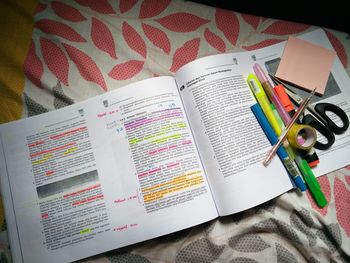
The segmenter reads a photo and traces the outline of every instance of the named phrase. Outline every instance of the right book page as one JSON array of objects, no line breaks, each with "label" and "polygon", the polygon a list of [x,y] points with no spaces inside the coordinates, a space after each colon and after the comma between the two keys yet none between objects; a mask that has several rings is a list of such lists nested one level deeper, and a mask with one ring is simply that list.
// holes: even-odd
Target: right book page
[{"label": "right book page", "polygon": [[[254,62],[260,64],[266,71],[270,70],[269,65],[280,58],[283,52],[285,42],[257,50],[237,53],[214,55],[196,60],[182,67],[175,75],[179,91],[191,125],[196,142],[213,194],[220,215],[232,214],[255,206],[294,188],[280,160],[276,156],[267,168],[262,165],[262,161],[271,147],[250,109],[255,102],[254,96],[250,92],[246,79],[249,73],[253,73]],[[350,139],[349,130],[344,134],[336,136],[336,143],[328,151],[317,151],[321,162],[313,171],[318,176],[340,168],[348,164],[348,158]],[[325,96],[318,98],[336,104],[349,114],[350,107],[350,96],[349,91],[350,81],[338,58],[333,64],[332,73],[338,92],[332,92],[332,96]],[[299,37],[331,49],[331,44],[323,30],[317,30]]]},{"label": "right book page", "polygon": [[208,177],[216,204],[220,215],[226,215],[238,212],[255,206],[273,198],[289,190],[293,187],[285,170],[278,158],[274,158],[269,167],[265,168],[262,164],[268,150],[271,146],[250,109],[251,105],[255,103],[254,99],[246,83],[246,77],[251,71],[249,53],[241,53],[237,54],[225,54],[212,56],[200,59],[185,66],[177,72],[176,79],[184,105],[206,173]]}]

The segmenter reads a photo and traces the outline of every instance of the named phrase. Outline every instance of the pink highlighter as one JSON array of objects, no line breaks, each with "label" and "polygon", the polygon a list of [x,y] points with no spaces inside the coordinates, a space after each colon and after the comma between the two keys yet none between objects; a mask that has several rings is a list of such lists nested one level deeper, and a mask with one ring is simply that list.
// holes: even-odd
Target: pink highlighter
[{"label": "pink highlighter", "polygon": [[291,120],[291,118],[288,113],[285,109],[281,102],[278,98],[274,91],[273,86],[270,82],[265,73],[259,64],[255,63],[253,67],[253,69],[256,75],[263,87],[265,91],[271,102],[273,102],[285,125],[287,126]]}]

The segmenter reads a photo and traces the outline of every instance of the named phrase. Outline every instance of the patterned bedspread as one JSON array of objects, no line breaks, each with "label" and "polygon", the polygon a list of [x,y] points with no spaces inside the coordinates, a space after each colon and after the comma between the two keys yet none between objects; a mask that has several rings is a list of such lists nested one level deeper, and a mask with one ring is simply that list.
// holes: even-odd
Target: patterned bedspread
[{"label": "patterned bedspread", "polygon": [[[213,54],[256,49],[286,40],[291,35],[297,35],[316,29],[314,26],[254,16],[202,5],[187,1],[153,0],[122,0],[118,1],[106,0],[93,1],[87,0],[69,1],[42,1],[36,5],[31,23],[32,11],[21,4],[4,2],[5,9],[27,18],[23,21],[33,27],[33,32],[28,31],[31,39],[27,44],[22,59],[9,56],[6,49],[11,45],[18,46],[20,38],[10,38],[8,45],[0,45],[1,59],[5,57],[14,70],[25,77],[22,83],[1,74],[1,90],[0,94],[1,122],[6,122],[21,116],[26,117],[57,109],[139,80],[161,75],[171,75],[183,65],[197,58]],[[326,208],[319,209],[308,194],[300,195],[292,191],[262,205],[231,216],[224,217],[192,228],[99,255],[82,261],[87,262],[254,262],[350,262],[350,166],[318,178],[329,204]],[[348,34],[324,28],[345,69],[350,73],[349,61],[350,47]],[[2,224],[0,236],[0,262],[11,262],[5,223],[2,216]],[[4,61],[0,65],[3,71],[8,66]],[[7,32],[1,30],[2,40]]]}]

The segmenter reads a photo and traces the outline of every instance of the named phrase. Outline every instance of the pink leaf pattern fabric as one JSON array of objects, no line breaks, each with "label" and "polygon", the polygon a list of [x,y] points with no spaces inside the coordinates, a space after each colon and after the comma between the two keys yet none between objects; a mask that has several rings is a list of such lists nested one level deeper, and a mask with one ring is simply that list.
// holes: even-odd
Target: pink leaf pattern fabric
[{"label": "pink leaf pattern fabric", "polygon": [[120,11],[122,14],[130,10],[138,1],[139,0],[120,0],[119,3],[119,7]]},{"label": "pink leaf pattern fabric", "polygon": [[345,179],[348,185],[350,186],[350,176],[345,176]]},{"label": "pink leaf pattern fabric", "polygon": [[129,60],[129,61],[122,63],[118,64],[115,66],[113,68],[108,74],[110,77],[116,80],[124,80],[129,79],[136,75],[137,74],[142,70],[144,63],[144,61],[133,60]]},{"label": "pink leaf pattern fabric", "polygon": [[[34,115],[97,95],[104,91],[116,89],[146,78],[168,75],[173,75],[179,68],[197,58],[224,52],[238,52],[260,48],[287,40],[290,35],[304,33],[312,29],[307,25],[250,15],[198,4],[191,1],[149,0],[58,0],[46,1],[42,0],[38,5],[34,21],[38,27],[34,28],[32,40],[23,68],[26,77],[23,99],[27,116]],[[159,253],[155,246],[146,242],[122,255],[117,250],[94,257],[95,262],[113,262],[118,259],[130,262],[137,260],[145,262],[152,258],[162,262],[195,262],[199,258],[201,262],[225,261],[240,262],[260,262],[263,257],[266,262],[284,261],[289,262],[315,262],[332,261],[347,262],[350,254],[349,215],[350,167],[318,178],[329,204],[326,208],[320,209],[314,202],[309,193],[298,196],[292,191],[250,210],[248,221],[245,212],[232,215],[224,220],[213,220],[191,232],[191,238],[181,249],[172,241],[166,244],[161,240],[154,239],[155,245],[160,244],[168,253]],[[348,73],[350,68],[348,55],[350,48],[346,35],[327,28],[326,33]],[[174,236],[184,238],[192,229],[187,229]],[[4,254],[2,248],[9,248],[0,240],[0,254],[2,259]],[[227,252],[239,251],[239,253],[228,259]]]},{"label": "pink leaf pattern fabric", "polygon": [[89,7],[91,9],[101,14],[115,14],[115,11],[107,0],[97,0],[99,1],[93,0],[74,0],[78,3],[83,6]]},{"label": "pink leaf pattern fabric", "polygon": [[347,55],[343,45],[342,44],[335,36],[334,34],[329,31],[326,31],[326,33],[333,47],[337,53],[338,56],[340,60],[344,67],[346,67],[348,62],[347,59]]},{"label": "pink leaf pattern fabric", "polygon": [[260,17],[255,16],[247,14],[241,14],[242,17],[244,21],[250,25],[256,30],[260,22]]},{"label": "pink leaf pattern fabric", "polygon": [[139,18],[142,19],[153,17],[158,15],[164,11],[168,6],[170,4],[171,0],[156,0],[158,1],[150,0],[144,0],[141,5],[140,11]]},{"label": "pink leaf pattern fabric", "polygon": [[144,32],[146,36],[152,43],[154,45],[160,48],[167,54],[169,54],[171,49],[171,46],[170,41],[166,34],[161,30],[159,29],[146,24],[142,23],[142,27]]},{"label": "pink leaf pattern fabric", "polygon": [[26,58],[24,62],[24,72],[27,78],[35,85],[40,88],[42,88],[41,78],[43,74],[43,65],[41,61],[37,55],[35,49],[35,45],[32,39],[30,46],[29,51]]},{"label": "pink leaf pattern fabric", "polygon": [[209,22],[210,22],[210,20],[204,19],[198,16],[189,13],[179,12],[180,13],[176,13],[168,15],[159,19],[155,19],[155,22],[156,21],[169,30],[176,32],[190,32],[194,31],[200,27],[201,26]]},{"label": "pink leaf pattern fabric", "polygon": [[41,39],[40,37],[40,43],[42,55],[45,62],[47,66],[54,76],[61,82],[67,86],[69,85],[68,80],[69,67],[69,63],[67,58],[64,52],[55,44],[50,40],[42,37]]},{"label": "pink leaf pattern fabric", "polygon": [[115,43],[111,32],[105,24],[96,18],[92,16],[91,37],[92,41],[95,45],[97,48],[110,55],[113,58],[117,60]]},{"label": "pink leaf pattern fabric", "polygon": [[[327,176],[323,176],[318,178],[317,179],[326,198],[328,203],[331,201],[331,188],[329,180]],[[328,211],[328,206],[327,206],[323,208],[318,207],[314,200],[309,191],[307,191],[307,196],[314,210],[318,211],[323,217],[325,217]]]},{"label": "pink leaf pattern fabric", "polygon": [[172,65],[170,69],[171,72],[175,72],[182,66],[196,59],[198,53],[200,41],[200,38],[196,38],[186,42],[183,46],[177,49],[174,54],[173,59]]},{"label": "pink leaf pattern fabric", "polygon": [[33,13],[33,17],[34,16],[39,13],[45,10],[47,6],[47,5],[42,3],[38,3]]},{"label": "pink leaf pattern fabric", "polygon": [[204,37],[210,46],[211,46],[220,52],[225,52],[226,46],[225,42],[217,35],[209,30],[207,27],[204,32]]},{"label": "pink leaf pattern fabric", "polygon": [[235,13],[232,11],[225,10],[217,8],[215,14],[215,18],[216,24],[218,29],[223,32],[225,36],[232,45],[235,46],[238,38],[239,32],[239,21]]},{"label": "pink leaf pattern fabric", "polygon": [[85,38],[84,38],[73,29],[69,26],[60,22],[49,19],[41,19],[35,23],[35,27],[46,33],[56,35],[66,39],[70,41],[77,42],[86,42]]},{"label": "pink leaf pattern fabric", "polygon": [[272,24],[261,33],[275,35],[285,35],[296,34],[304,31],[310,27],[310,25],[303,24],[299,23],[284,21],[276,21]]},{"label": "pink leaf pattern fabric", "polygon": [[266,39],[268,40],[264,40],[260,42],[256,43],[252,45],[247,46],[243,46],[241,47],[249,51],[252,50],[253,50],[269,46],[283,41],[284,40],[274,39]]},{"label": "pink leaf pattern fabric", "polygon": [[145,58],[146,58],[147,54],[146,45],[143,39],[135,29],[126,22],[124,22],[122,26],[122,33],[126,42],[130,48],[138,53]]},{"label": "pink leaf pattern fabric", "polygon": [[72,61],[73,61],[79,71],[80,75],[87,81],[91,81],[97,84],[105,91],[107,91],[106,83],[100,70],[97,66],[96,64],[90,57],[80,50],[70,45],[66,44],[61,44],[63,45]]},{"label": "pink leaf pattern fabric", "polygon": [[54,2],[51,2],[51,6],[56,15],[66,20],[73,22],[80,22],[88,19],[82,15],[80,11],[73,7],[64,3],[56,1],[52,1]]},{"label": "pink leaf pattern fabric", "polygon": [[342,226],[346,233],[349,238],[350,235],[350,205],[349,207],[350,201],[350,192],[347,188],[345,184],[338,178],[336,176],[334,183],[334,195],[337,219],[338,219],[340,225]]}]

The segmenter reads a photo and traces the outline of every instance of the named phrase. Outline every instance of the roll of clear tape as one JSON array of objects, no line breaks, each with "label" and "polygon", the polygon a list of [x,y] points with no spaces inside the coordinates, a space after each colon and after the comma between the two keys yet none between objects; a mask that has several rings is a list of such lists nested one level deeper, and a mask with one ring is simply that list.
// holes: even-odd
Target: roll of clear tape
[{"label": "roll of clear tape", "polygon": [[309,150],[313,147],[316,142],[317,138],[316,130],[312,127],[309,125],[298,124],[294,124],[290,130],[287,135],[287,139],[291,146],[298,149],[305,150]]}]

